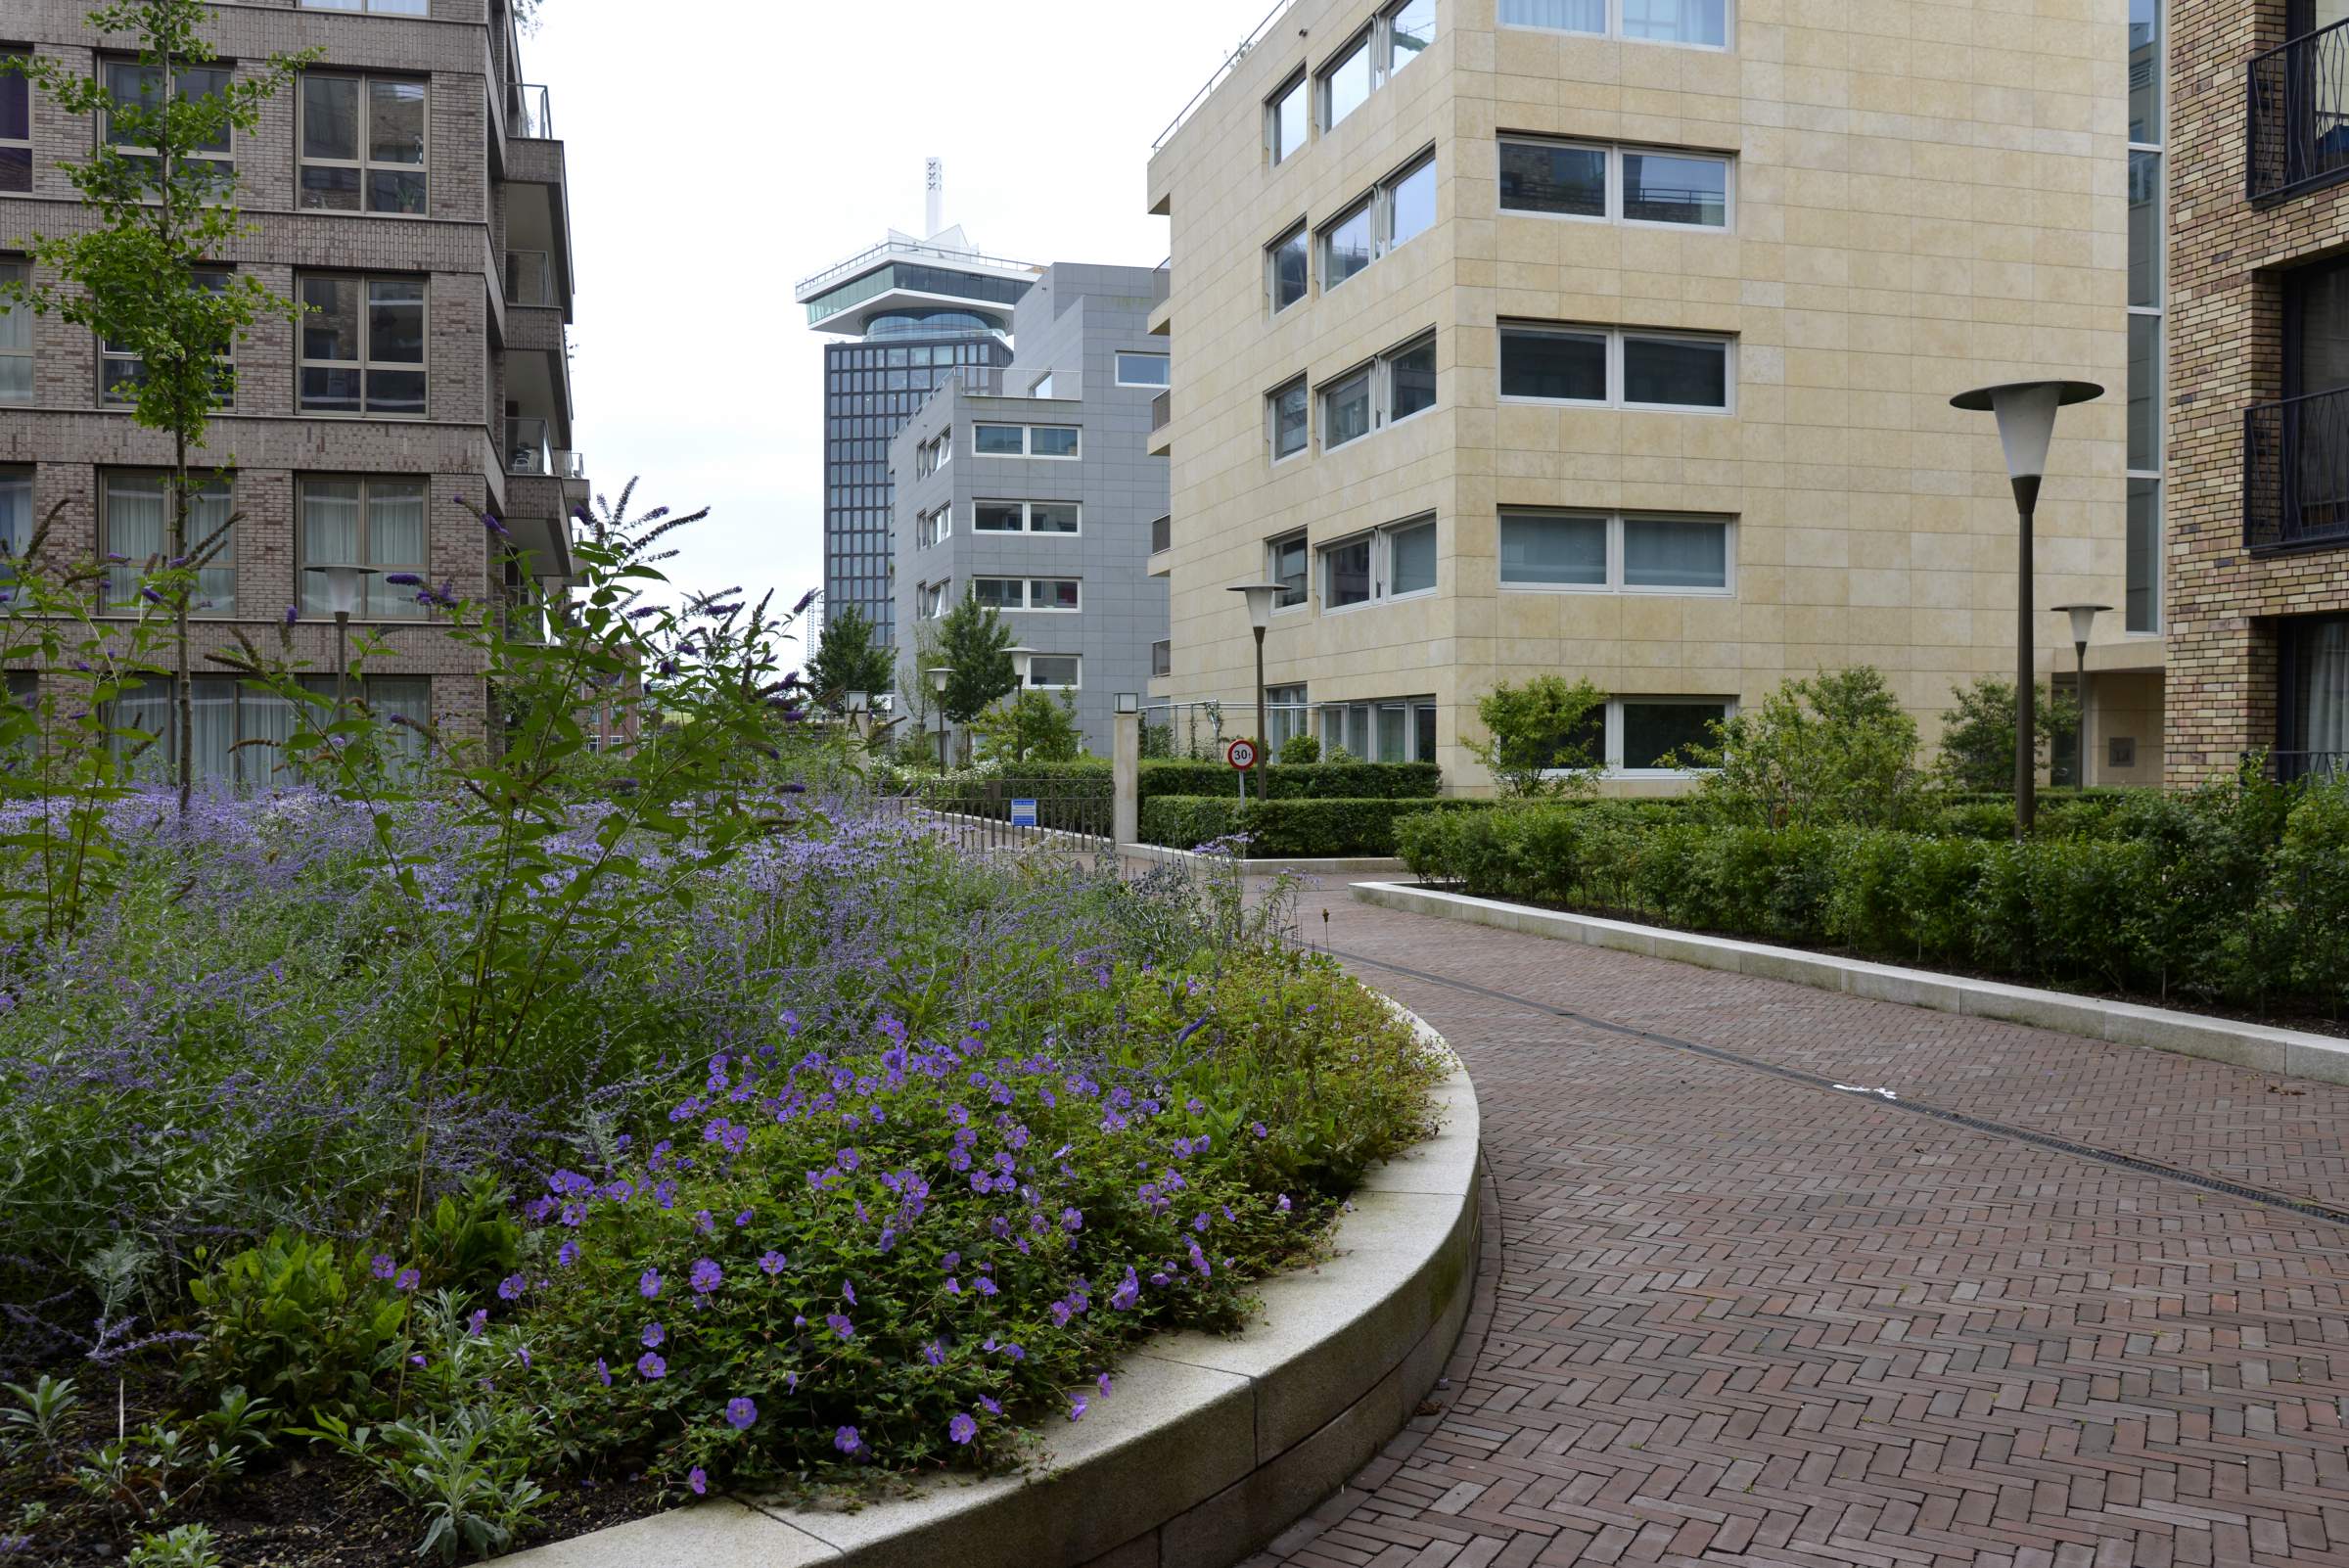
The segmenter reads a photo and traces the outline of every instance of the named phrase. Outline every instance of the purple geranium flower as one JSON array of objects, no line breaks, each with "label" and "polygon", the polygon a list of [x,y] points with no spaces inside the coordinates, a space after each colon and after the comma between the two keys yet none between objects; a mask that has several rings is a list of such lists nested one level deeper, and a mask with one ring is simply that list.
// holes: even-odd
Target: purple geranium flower
[{"label": "purple geranium flower", "polygon": [[497,1293],[500,1299],[509,1302],[518,1300],[524,1292],[526,1283],[525,1276],[519,1272],[502,1279],[497,1287]]},{"label": "purple geranium flower", "polygon": [[396,1267],[394,1260],[389,1256],[378,1254],[371,1261],[371,1273],[374,1278],[380,1280],[389,1280],[394,1277]]},{"label": "purple geranium flower", "polygon": [[648,1300],[657,1298],[662,1288],[662,1277],[656,1269],[646,1269],[640,1278],[638,1287],[641,1296]]},{"label": "purple geranium flower", "polygon": [[852,1320],[842,1314],[834,1313],[827,1315],[825,1320],[832,1332],[840,1339],[847,1340],[853,1337],[853,1326]]},{"label": "purple geranium flower", "polygon": [[783,1254],[770,1250],[762,1256],[759,1262],[759,1267],[769,1275],[778,1274],[787,1265],[787,1260]]},{"label": "purple geranium flower", "polygon": [[834,1447],[844,1454],[852,1455],[859,1452],[862,1446],[858,1430],[853,1426],[843,1426],[837,1429],[834,1440]]},{"label": "purple geranium flower", "polygon": [[657,1349],[665,1342],[666,1336],[665,1326],[657,1320],[648,1324],[642,1332],[642,1343],[649,1349]]},{"label": "purple geranium flower", "polygon": [[696,1496],[706,1495],[708,1488],[707,1473],[702,1467],[696,1466],[689,1473],[687,1480],[691,1490]]},{"label": "purple geranium flower", "polygon": [[690,1277],[691,1288],[697,1293],[706,1295],[717,1289],[722,1281],[722,1268],[713,1260],[706,1258],[696,1261],[692,1268]]},{"label": "purple geranium flower", "polygon": [[978,1429],[976,1420],[967,1413],[957,1413],[948,1421],[949,1438],[957,1445],[967,1445],[975,1439]]},{"label": "purple geranium flower", "polygon": [[649,1381],[659,1380],[666,1375],[667,1365],[665,1360],[656,1353],[649,1351],[637,1361],[637,1369],[642,1377]]},{"label": "purple geranium flower", "polygon": [[738,1397],[729,1401],[725,1408],[725,1419],[737,1431],[747,1431],[758,1419],[758,1407],[752,1400],[746,1397]]},{"label": "purple geranium flower", "polygon": [[410,1268],[399,1271],[394,1281],[395,1289],[403,1293],[416,1291],[420,1283],[420,1274],[418,1269]]}]

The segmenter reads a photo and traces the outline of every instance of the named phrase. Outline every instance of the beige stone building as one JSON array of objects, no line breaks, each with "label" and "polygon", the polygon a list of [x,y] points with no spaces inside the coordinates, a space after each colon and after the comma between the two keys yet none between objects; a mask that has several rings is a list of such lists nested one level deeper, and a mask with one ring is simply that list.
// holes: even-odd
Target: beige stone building
[{"label": "beige stone building", "polygon": [[[312,308],[300,324],[267,319],[233,348],[233,405],[216,418],[200,463],[216,477],[197,526],[238,515],[227,552],[206,571],[196,622],[195,754],[202,773],[259,783],[273,753],[239,744],[286,734],[290,713],[202,663],[243,630],[269,645],[290,606],[300,611],[295,653],[331,684],[335,637],[311,565],[353,564],[423,576],[480,605],[524,594],[530,576],[560,578],[571,570],[569,511],[587,491],[574,440],[568,341],[575,283],[564,144],[554,136],[547,89],[525,83],[508,0],[227,0],[205,29],[221,60],[180,83],[188,93],[305,48],[320,57],[264,108],[259,129],[225,148],[253,234],[218,262]],[[70,557],[126,557],[94,604],[102,618],[129,610],[139,564],[161,551],[169,438],[135,426],[119,388],[138,366],[59,318],[0,307],[0,540],[20,549],[36,522],[54,515],[56,547]],[[67,115],[18,75],[0,72],[0,278],[29,275],[29,237],[69,229],[83,218],[67,165],[87,156],[106,126]],[[487,715],[482,657],[449,641],[404,589],[378,582],[355,623],[395,650],[368,669],[368,693],[380,711],[478,733]],[[0,54],[41,54],[131,94],[142,90],[132,40],[93,32],[87,0],[14,0],[0,8]],[[161,733],[170,722],[164,680],[128,699],[122,721]],[[528,554],[502,563],[464,501],[491,510]],[[7,673],[10,694],[23,698],[41,674],[21,659]]]},{"label": "beige stone building", "polygon": [[[1269,577],[1286,585],[1267,642],[1276,740],[1301,723],[1363,756],[1438,760],[1456,787],[1477,788],[1475,702],[1497,683],[1553,671],[1608,690],[1607,753],[1623,788],[1665,787],[1661,754],[1790,675],[1864,662],[1881,668],[1931,736],[1955,683],[2013,670],[2015,556],[2011,495],[1990,420],[1948,406],[1967,387],[2042,375],[2102,382],[2110,395],[2063,416],[2039,517],[2038,604],[2125,603],[2127,563],[2129,0],[1294,0],[1181,117],[1149,164],[1149,206],[1172,216],[1171,392],[1158,440],[1174,461],[1170,545],[1152,563],[1173,579],[1171,672],[1152,687],[1163,703],[1254,703],[1253,651],[1237,583]],[[2158,627],[2099,623],[2093,779],[2153,782],[2161,776]],[[2065,619],[2046,610],[2037,628],[2043,674],[2071,672]]]}]

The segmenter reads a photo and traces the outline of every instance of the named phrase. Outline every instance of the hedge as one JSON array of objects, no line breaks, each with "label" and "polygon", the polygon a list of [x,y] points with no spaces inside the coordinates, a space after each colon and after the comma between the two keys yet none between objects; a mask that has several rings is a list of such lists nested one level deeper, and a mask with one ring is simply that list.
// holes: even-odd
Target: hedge
[{"label": "hedge", "polygon": [[[1443,779],[1439,765],[1431,762],[1327,762],[1311,764],[1271,765],[1264,770],[1268,797],[1273,801],[1314,799],[1432,799],[1439,795]],[[1138,794],[1145,800],[1162,797],[1230,797],[1236,802],[1238,787],[1234,770],[1223,764],[1162,760],[1141,763]],[[1252,774],[1249,788],[1253,795],[1258,783]]]},{"label": "hedge", "polygon": [[1455,883],[1474,895],[1554,906],[1622,912],[1679,927],[1854,950],[1884,959],[1984,971],[2016,980],[2260,1005],[2289,997],[2336,1011],[2349,1003],[2349,788],[2292,794],[2266,787],[2182,797],[2143,792],[2122,802],[2080,802],[2078,831],[2043,835],[2021,844],[1994,835],[1827,828],[1776,831],[1664,820],[1612,806],[1528,806],[1402,821],[1395,832],[1400,854],[1421,878]]},{"label": "hedge", "polygon": [[1249,836],[1248,855],[1258,858],[1317,858],[1394,855],[1398,823],[1417,816],[1474,814],[1492,808],[1495,803],[1479,800],[1440,799],[1277,799],[1241,804],[1237,799],[1163,796],[1141,802],[1139,828],[1144,842],[1187,851],[1243,833]]}]

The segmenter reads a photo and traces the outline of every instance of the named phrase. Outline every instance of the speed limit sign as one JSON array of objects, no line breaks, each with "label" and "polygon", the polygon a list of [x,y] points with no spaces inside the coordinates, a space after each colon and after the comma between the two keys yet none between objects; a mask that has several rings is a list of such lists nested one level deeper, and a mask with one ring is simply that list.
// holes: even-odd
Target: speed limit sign
[{"label": "speed limit sign", "polygon": [[1245,771],[1253,769],[1258,762],[1258,748],[1254,742],[1245,738],[1232,741],[1227,750],[1227,761],[1234,769]]}]

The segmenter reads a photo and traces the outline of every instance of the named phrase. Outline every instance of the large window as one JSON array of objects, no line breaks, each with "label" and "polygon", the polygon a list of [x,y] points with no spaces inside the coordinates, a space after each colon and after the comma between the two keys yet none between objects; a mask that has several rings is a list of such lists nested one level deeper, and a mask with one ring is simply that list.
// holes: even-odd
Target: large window
[{"label": "large window", "polygon": [[1433,592],[1437,585],[1437,531],[1433,517],[1393,525],[1321,547],[1323,612],[1337,611]]},{"label": "large window", "polygon": [[2148,433],[2141,439],[2140,425],[2157,420],[2166,382],[2162,344],[2166,291],[2163,260],[2165,134],[2163,0],[2130,0],[2128,225],[2130,364],[2129,371],[2130,442],[2128,447],[2125,630],[2146,635],[2162,630],[2164,482],[2161,443]]},{"label": "large window", "polygon": [[1502,210],[1603,221],[1724,229],[1730,225],[1731,159],[1720,155],[1506,136],[1499,143],[1499,204]]},{"label": "large window", "polygon": [[1606,591],[1724,595],[1733,591],[1734,524],[1725,519],[1505,509],[1500,515],[1500,582],[1504,589]]},{"label": "large window", "polygon": [[[10,563],[21,559],[28,546],[32,530],[32,494],[33,471],[27,467],[0,467],[0,591],[4,591],[14,573]],[[13,607],[10,602],[0,602],[0,614]]]},{"label": "large window", "polygon": [[428,411],[426,317],[427,286],[423,279],[310,275],[299,279],[299,297],[307,309],[300,323],[299,407],[305,412],[422,418]]},{"label": "large window", "polygon": [[1115,356],[1115,377],[1117,386],[1163,389],[1171,385],[1170,357],[1162,353],[1116,351]]},{"label": "large window", "polygon": [[1433,225],[1436,211],[1437,174],[1433,152],[1419,156],[1339,215],[1320,232],[1323,292],[1336,288]]},{"label": "large window", "polygon": [[365,11],[373,14],[423,17],[430,16],[430,0],[300,0],[300,8],[351,12]]},{"label": "large window", "polygon": [[1019,533],[1076,535],[1081,531],[1081,509],[1078,503],[1007,500],[979,500],[974,503],[973,532],[995,534]]},{"label": "large window", "polygon": [[[133,348],[101,338],[100,345],[100,400],[109,405],[126,406],[136,402],[136,390],[147,379],[143,356]],[[216,392],[221,408],[234,407],[235,371],[230,346],[223,344],[217,352]],[[196,286],[213,294],[222,293],[230,287],[233,273],[226,269],[196,269],[191,275]]]},{"label": "large window", "polygon": [[1393,762],[1436,761],[1437,706],[1434,697],[1424,696],[1321,705],[1316,711],[1325,760],[1341,751],[1358,760]]},{"label": "large window", "polygon": [[918,584],[915,597],[915,619],[922,621],[938,621],[947,613],[950,579],[937,582]]},{"label": "large window", "polygon": [[949,505],[917,515],[916,523],[917,548],[933,548],[952,534],[952,513]]},{"label": "large window", "polygon": [[1074,427],[979,424],[974,427],[974,452],[980,456],[1022,457],[1044,459],[1074,459],[1080,456],[1080,430]]},{"label": "large window", "polygon": [[427,511],[430,485],[424,479],[355,478],[303,478],[299,484],[299,519],[297,575],[304,615],[325,615],[329,608],[322,576],[304,570],[309,566],[355,565],[373,568],[378,575],[368,579],[364,616],[370,620],[416,619],[424,614],[413,589],[386,583],[385,576],[394,574],[424,575],[429,569]]},{"label": "large window", "polygon": [[1050,690],[1077,690],[1082,684],[1082,658],[1076,655],[1035,654],[1029,656],[1025,684],[1031,688]]},{"label": "large window", "polygon": [[[24,77],[10,70],[0,69],[0,192],[25,193],[31,190],[32,161],[30,132],[30,85]],[[0,61],[23,57],[0,53]]]},{"label": "large window", "polygon": [[1307,226],[1301,223],[1267,248],[1267,289],[1271,311],[1275,315],[1306,299],[1309,291],[1309,242]]},{"label": "large window", "polygon": [[915,476],[917,480],[926,478],[949,465],[953,448],[952,433],[950,429],[935,438],[918,444],[915,451]]},{"label": "large window", "polygon": [[1611,699],[1606,707],[1605,764],[1610,771],[1628,773],[1686,772],[1685,759],[1688,749],[1713,745],[1713,726],[1725,722],[1735,711],[1735,701],[1724,698],[1625,696]]},{"label": "large window", "polygon": [[[110,471],[101,476],[100,554],[123,558],[108,566],[107,609],[130,614],[138,607],[143,573],[171,558],[171,489],[168,476],[144,472]],[[236,567],[233,530],[224,534],[232,510],[231,484],[223,479],[204,482],[191,496],[185,538],[187,549],[207,551],[189,606],[191,615],[225,617],[235,615]]]},{"label": "large window", "polygon": [[1267,150],[1271,163],[1277,165],[1301,151],[1308,140],[1309,85],[1306,73],[1301,69],[1267,102],[1266,109]]},{"label": "large window", "polygon": [[1309,601],[1309,558],[1308,535],[1303,530],[1267,542],[1267,580],[1278,583],[1281,588],[1274,601],[1275,611],[1304,607]]},{"label": "large window", "polygon": [[1072,613],[1082,610],[1081,579],[1068,578],[982,577],[972,579],[972,592],[983,606],[1007,611]]},{"label": "large window", "polygon": [[1498,19],[1502,25],[1714,48],[1727,48],[1731,24],[1730,0],[1499,0]]},{"label": "large window", "polygon": [[1331,130],[1433,45],[1436,38],[1436,0],[1395,0],[1321,69],[1316,78],[1322,128]]},{"label": "large window", "polygon": [[1504,400],[1562,402],[1604,406],[1727,412],[1731,405],[1733,340],[1726,337],[1622,329],[1501,323],[1501,393]]},{"label": "large window", "polygon": [[1272,459],[1276,462],[1304,451],[1309,443],[1310,394],[1306,378],[1299,377],[1267,394],[1267,421]]},{"label": "large window", "polygon": [[[283,744],[293,736],[297,716],[291,704],[273,693],[258,691],[234,678],[199,675],[192,682],[192,751],[198,778],[251,789],[279,782]],[[113,743],[121,757],[137,752],[133,775],[155,783],[168,780],[176,754],[177,713],[170,682],[157,679],[129,689],[108,706],[107,723],[153,740],[118,735]],[[422,676],[369,676],[349,694],[382,720],[407,720],[386,728],[398,764],[409,768],[422,761],[426,742],[416,727],[430,724],[430,679]],[[303,684],[322,695],[333,692],[332,674],[304,678]]]},{"label": "large window", "polygon": [[[33,396],[33,312],[28,305],[12,303],[0,295],[0,402],[29,402]],[[0,259],[0,289],[27,282],[29,265],[22,260]]]},{"label": "large window", "polygon": [[2349,616],[2288,619],[2279,624],[2280,689],[2280,694],[2279,769],[2286,778],[2322,774],[2349,776]]},{"label": "large window", "polygon": [[429,87],[421,80],[308,71],[302,75],[299,102],[299,201],[302,208],[386,213],[424,214],[428,209]]},{"label": "large window", "polygon": [[1431,331],[1345,376],[1321,390],[1323,449],[1332,449],[1434,406],[1436,387],[1436,337]]},{"label": "large window", "polygon": [[1373,70],[1371,59],[1372,35],[1367,29],[1346,47],[1335,61],[1324,67],[1319,74],[1321,124],[1325,131],[1332,129],[1367,101],[1373,87]]},{"label": "large window", "polygon": [[[161,107],[163,69],[130,61],[109,60],[102,67],[106,92],[114,104],[151,115]],[[183,174],[225,191],[234,187],[233,131],[223,122],[216,139],[200,145],[197,151],[215,156],[187,158],[180,166]],[[133,139],[138,131],[111,112],[103,117],[105,139],[143,172],[146,183],[160,184],[162,177],[161,161],[147,144]],[[177,100],[188,102],[222,94],[233,78],[232,68],[222,65],[177,67],[172,79]]]}]

